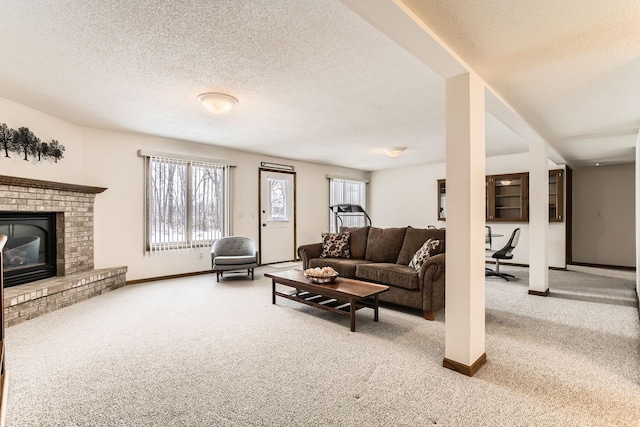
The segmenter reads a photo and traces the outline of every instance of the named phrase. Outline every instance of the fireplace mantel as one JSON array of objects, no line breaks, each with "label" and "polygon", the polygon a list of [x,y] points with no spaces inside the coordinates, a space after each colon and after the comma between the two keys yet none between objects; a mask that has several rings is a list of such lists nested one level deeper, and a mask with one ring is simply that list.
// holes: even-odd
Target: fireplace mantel
[{"label": "fireplace mantel", "polygon": [[48,181],[0,175],[0,185],[4,185],[55,190],[64,191],[94,194],[98,194],[104,192],[108,188],[88,186]]}]

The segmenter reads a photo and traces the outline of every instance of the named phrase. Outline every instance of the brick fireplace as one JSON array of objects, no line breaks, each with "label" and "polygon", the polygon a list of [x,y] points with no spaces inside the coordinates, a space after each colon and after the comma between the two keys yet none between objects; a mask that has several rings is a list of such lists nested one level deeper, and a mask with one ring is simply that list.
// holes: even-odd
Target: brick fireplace
[{"label": "brick fireplace", "polygon": [[106,190],[106,188],[85,186],[5,176],[0,176],[0,211],[9,212],[55,212],[57,237],[56,250],[57,276],[11,287],[4,290],[4,310],[6,326],[10,326],[54,310],[64,307],[124,285],[126,281],[126,266],[94,270],[94,203],[96,195]]}]

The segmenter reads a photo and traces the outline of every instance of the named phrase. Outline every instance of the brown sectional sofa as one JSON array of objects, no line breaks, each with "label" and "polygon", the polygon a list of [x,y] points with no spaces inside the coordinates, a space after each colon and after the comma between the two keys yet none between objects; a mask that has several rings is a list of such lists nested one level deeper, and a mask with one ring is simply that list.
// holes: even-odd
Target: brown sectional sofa
[{"label": "brown sectional sofa", "polygon": [[[422,310],[426,320],[433,320],[434,312],[444,307],[445,283],[445,229],[421,229],[410,227],[384,229],[373,227],[342,228],[341,232],[350,231],[350,258],[321,258],[322,250],[322,243],[303,245],[298,248],[298,254],[303,263],[303,268],[331,266],[343,277],[354,278],[388,285],[390,290],[379,295],[379,300]],[[428,259],[418,272],[408,265],[416,252],[429,238],[440,239],[439,252]]]}]

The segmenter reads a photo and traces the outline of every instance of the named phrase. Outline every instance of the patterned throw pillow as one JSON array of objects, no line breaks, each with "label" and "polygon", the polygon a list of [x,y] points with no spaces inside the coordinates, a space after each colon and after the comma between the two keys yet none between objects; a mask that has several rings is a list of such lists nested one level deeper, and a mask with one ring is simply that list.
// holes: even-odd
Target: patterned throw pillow
[{"label": "patterned throw pillow", "polygon": [[419,272],[422,266],[427,260],[431,255],[431,254],[435,252],[439,245],[441,241],[429,238],[415,254],[409,264],[409,267],[413,267],[417,271]]},{"label": "patterned throw pillow", "polygon": [[344,232],[342,233],[322,233],[322,252],[321,257],[326,258],[350,258],[350,245],[349,247],[350,232]]}]

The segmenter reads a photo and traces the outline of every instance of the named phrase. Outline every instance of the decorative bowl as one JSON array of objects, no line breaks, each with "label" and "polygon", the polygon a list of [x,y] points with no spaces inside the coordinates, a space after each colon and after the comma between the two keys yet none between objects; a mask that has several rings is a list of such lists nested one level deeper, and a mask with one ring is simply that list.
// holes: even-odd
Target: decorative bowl
[{"label": "decorative bowl", "polygon": [[338,276],[338,274],[332,275],[334,276],[324,277],[316,277],[308,275],[305,272],[305,278],[311,282],[311,283],[318,284],[326,284],[334,282]]},{"label": "decorative bowl", "polygon": [[339,274],[333,269],[329,267],[323,267],[322,269],[318,268],[311,268],[304,271],[304,275],[306,279],[315,284],[326,284],[335,281]]}]

